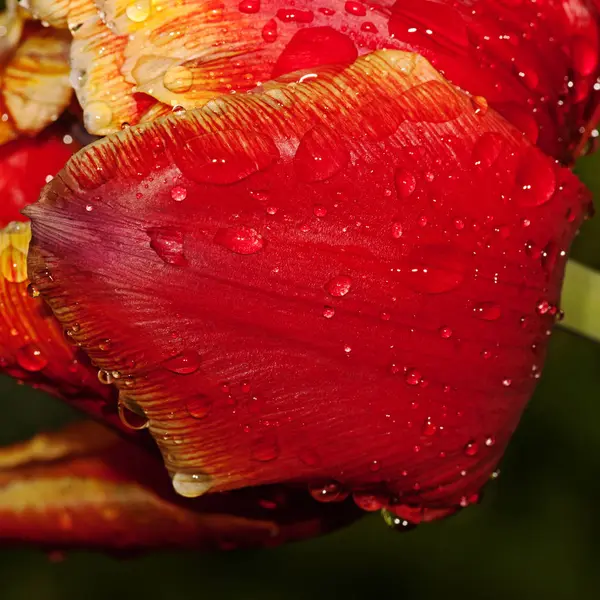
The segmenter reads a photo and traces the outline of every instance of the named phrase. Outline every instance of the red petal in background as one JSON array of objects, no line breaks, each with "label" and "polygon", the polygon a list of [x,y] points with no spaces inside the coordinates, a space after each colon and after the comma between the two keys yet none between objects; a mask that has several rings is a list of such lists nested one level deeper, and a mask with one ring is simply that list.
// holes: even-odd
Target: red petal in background
[{"label": "red petal in background", "polygon": [[[344,70],[326,70],[296,85],[270,84],[264,93],[223,97],[207,108],[136,127],[96,143],[75,156],[29,211],[34,231],[30,260],[31,277],[64,325],[100,368],[121,375],[116,381],[123,403],[145,416],[179,492],[187,495],[281,481],[304,482],[318,500],[340,499],[352,490],[360,501],[373,493],[396,511],[406,505],[426,508],[435,516],[468,502],[490,476],[535,386],[556,312],[566,253],[590,198],[573,174],[544,156],[493,110],[483,112],[417,55],[388,51],[361,58]],[[172,260],[177,247],[183,262]]]},{"label": "red petal in background", "polygon": [[93,422],[81,422],[55,433],[41,434],[27,442],[0,449],[0,543],[32,543],[52,550],[79,547],[115,550],[137,550],[159,548],[227,549],[261,545],[273,546],[288,540],[302,538],[325,532],[357,518],[358,510],[350,504],[340,507],[318,506],[299,491],[282,487],[254,489],[190,500],[174,495],[160,461]]}]

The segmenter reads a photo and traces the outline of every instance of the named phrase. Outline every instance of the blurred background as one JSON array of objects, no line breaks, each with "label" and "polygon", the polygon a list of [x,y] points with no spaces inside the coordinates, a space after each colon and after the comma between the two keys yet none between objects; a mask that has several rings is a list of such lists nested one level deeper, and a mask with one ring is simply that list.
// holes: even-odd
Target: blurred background
[{"label": "blurred background", "polygon": [[[562,330],[555,330],[542,380],[502,463],[500,477],[488,486],[483,502],[445,521],[422,525],[407,534],[390,531],[376,514],[346,529],[323,538],[267,550],[218,554],[164,553],[121,559],[97,553],[73,552],[54,563],[44,553],[29,549],[0,549],[0,600],[97,600],[142,597],[146,600],[228,599],[310,599],[395,597],[412,600],[454,597],[467,600],[524,599],[564,600],[600,598],[600,345]],[[0,445],[31,436],[34,432],[55,427],[77,416],[53,399],[0,377]],[[600,216],[586,223],[573,248],[572,257],[600,270]],[[576,169],[600,202],[600,156],[583,158]]]}]

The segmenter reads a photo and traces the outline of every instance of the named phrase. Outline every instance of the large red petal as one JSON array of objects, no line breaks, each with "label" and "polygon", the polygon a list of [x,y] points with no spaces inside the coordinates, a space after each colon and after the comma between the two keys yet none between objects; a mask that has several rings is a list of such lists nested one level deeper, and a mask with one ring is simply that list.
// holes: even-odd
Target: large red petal
[{"label": "large red petal", "polygon": [[41,434],[27,442],[0,449],[0,543],[31,543],[45,546],[53,550],[76,547],[128,550],[159,548],[227,549],[260,545],[272,546],[288,540],[315,535],[347,523],[358,516],[358,511],[349,505],[338,508],[316,506],[297,491],[283,487],[258,489],[189,500],[176,496],[169,486],[160,462],[134,445],[119,438],[98,424],[83,422],[51,434]]},{"label": "large red petal", "polygon": [[96,143],[75,156],[28,212],[33,221],[30,275],[63,324],[102,370],[117,371],[122,403],[145,414],[177,489],[187,495],[286,480],[309,482],[318,498],[329,497],[331,489],[370,490],[431,508],[452,508],[476,492],[496,465],[539,375],[556,311],[566,252],[590,198],[574,176],[544,156],[492,109],[484,114],[417,55],[388,51],[361,58],[349,68],[325,70],[297,84],[269,84],[264,93],[224,97],[202,109],[134,128]]}]

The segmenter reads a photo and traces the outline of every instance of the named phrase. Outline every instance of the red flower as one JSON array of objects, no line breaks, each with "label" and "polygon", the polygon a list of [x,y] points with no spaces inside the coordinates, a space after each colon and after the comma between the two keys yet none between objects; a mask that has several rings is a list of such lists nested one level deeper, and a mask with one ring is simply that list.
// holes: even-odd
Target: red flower
[{"label": "red flower", "polygon": [[[305,485],[316,500],[343,501],[349,494],[366,511],[385,507],[387,521],[400,526],[446,515],[473,502],[495,468],[541,372],[547,339],[559,311],[560,288],[569,244],[590,206],[589,194],[566,167],[582,150],[598,117],[598,17],[595,5],[582,0],[439,2],[421,0],[377,3],[297,1],[293,7],[270,0],[207,4],[192,0],[163,10],[141,1],[128,14],[118,2],[106,2],[105,20],[85,20],[67,1],[57,20],[74,28],[73,63],[84,72],[76,89],[89,130],[103,135],[140,122],[83,149],[43,191],[41,201],[26,210],[33,222],[29,264],[32,281],[66,330],[119,393],[119,399],[102,405],[143,419],[160,450],[176,491],[186,497],[220,498],[212,493],[270,484]],[[195,109],[154,120],[170,104]],[[105,90],[97,81],[112,72]]]}]

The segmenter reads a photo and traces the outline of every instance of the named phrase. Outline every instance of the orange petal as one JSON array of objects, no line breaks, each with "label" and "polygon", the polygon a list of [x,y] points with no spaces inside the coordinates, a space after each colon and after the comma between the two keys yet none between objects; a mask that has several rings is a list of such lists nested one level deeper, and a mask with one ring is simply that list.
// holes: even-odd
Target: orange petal
[{"label": "orange petal", "polygon": [[248,490],[233,494],[208,497],[200,501],[183,500],[170,491],[159,460],[93,422],[83,422],[67,427],[59,432],[39,435],[27,442],[0,449],[0,540],[6,542],[25,542],[57,548],[80,547],[130,550],[155,547],[224,548],[258,545],[273,545],[290,539],[310,536],[347,522],[357,516],[352,506],[318,507],[306,494],[284,489],[272,490]]},{"label": "orange petal", "polygon": [[70,102],[72,91],[69,81],[69,63],[68,56],[70,39],[68,33],[36,26],[24,39],[5,66],[2,74],[1,85],[0,111],[4,125],[0,127],[0,144],[21,134],[34,135],[57,119]]}]

